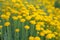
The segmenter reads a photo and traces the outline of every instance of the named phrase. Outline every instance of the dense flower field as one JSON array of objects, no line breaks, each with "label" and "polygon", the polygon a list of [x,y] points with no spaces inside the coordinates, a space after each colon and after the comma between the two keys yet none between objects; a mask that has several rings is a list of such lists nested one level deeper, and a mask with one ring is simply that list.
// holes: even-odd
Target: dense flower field
[{"label": "dense flower field", "polygon": [[57,0],[0,0],[0,40],[60,40],[60,0],[56,1]]}]

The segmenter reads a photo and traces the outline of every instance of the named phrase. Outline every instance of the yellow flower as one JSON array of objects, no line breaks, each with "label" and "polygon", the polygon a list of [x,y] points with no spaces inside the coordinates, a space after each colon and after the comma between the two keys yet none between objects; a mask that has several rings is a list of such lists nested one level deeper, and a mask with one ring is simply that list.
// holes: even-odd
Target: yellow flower
[{"label": "yellow flower", "polygon": [[46,38],[49,39],[54,38],[56,36],[52,33],[48,34],[47,34]]},{"label": "yellow flower", "polygon": [[6,12],[6,15],[9,16],[12,14],[10,12]]},{"label": "yellow flower", "polygon": [[17,17],[20,19],[23,17],[19,15]]},{"label": "yellow flower", "polygon": [[2,29],[2,25],[0,25],[0,29]]},{"label": "yellow flower", "polygon": [[45,29],[41,27],[40,30],[44,30]]},{"label": "yellow flower", "polygon": [[26,5],[28,5],[28,2],[25,2]]},{"label": "yellow flower", "polygon": [[13,9],[11,9],[12,14],[16,14],[19,13],[17,10]]},{"label": "yellow flower", "polygon": [[4,26],[9,26],[10,24],[10,22],[5,22]]},{"label": "yellow flower", "polygon": [[18,20],[18,17],[14,16],[11,18],[14,20]]},{"label": "yellow flower", "polygon": [[60,26],[57,26],[57,29],[60,30]]},{"label": "yellow flower", "polygon": [[52,33],[52,31],[48,29],[43,32],[47,33],[45,34]]},{"label": "yellow flower", "polygon": [[25,29],[28,30],[30,27],[27,25],[25,25]]},{"label": "yellow flower", "polygon": [[20,22],[25,22],[27,20],[23,19],[20,19]]},{"label": "yellow flower", "polygon": [[19,29],[15,29],[15,32],[19,32],[21,30]]},{"label": "yellow flower", "polygon": [[50,9],[46,10],[49,12],[47,13],[52,13],[52,10]]},{"label": "yellow flower", "polygon": [[42,25],[44,25],[44,22],[37,22],[37,24]]},{"label": "yellow flower", "polygon": [[40,32],[40,36],[45,36],[45,33],[44,32]]},{"label": "yellow flower", "polygon": [[39,15],[35,17],[35,20],[40,20],[40,15]]},{"label": "yellow flower", "polygon": [[36,24],[36,22],[37,21],[33,20],[29,22],[32,24]]},{"label": "yellow flower", "polygon": [[34,38],[35,37],[31,36],[30,35],[29,40],[34,40]]},{"label": "yellow flower", "polygon": [[13,5],[16,7],[19,8],[20,6],[21,5],[17,3]]},{"label": "yellow flower", "polygon": [[36,30],[39,31],[40,29],[40,25],[38,23],[36,26]]},{"label": "yellow flower", "polygon": [[16,0],[12,0],[12,2],[16,2]]},{"label": "yellow flower", "polygon": [[24,17],[28,16],[26,15],[28,14],[23,14]]},{"label": "yellow flower", "polygon": [[37,10],[39,7],[37,4],[36,6]]},{"label": "yellow flower", "polygon": [[41,40],[40,37],[39,38],[38,36],[33,39],[35,40]]},{"label": "yellow flower", "polygon": [[30,16],[26,16],[26,19],[29,20],[33,17]]}]

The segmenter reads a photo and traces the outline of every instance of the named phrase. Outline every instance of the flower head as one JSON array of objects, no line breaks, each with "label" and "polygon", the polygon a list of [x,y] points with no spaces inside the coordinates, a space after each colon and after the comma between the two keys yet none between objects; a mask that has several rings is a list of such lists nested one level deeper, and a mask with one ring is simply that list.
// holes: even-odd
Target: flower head
[{"label": "flower head", "polygon": [[35,37],[31,36],[30,35],[29,40],[34,40],[34,38]]},{"label": "flower head", "polygon": [[41,40],[40,37],[39,38],[38,36],[33,39],[35,40]]},{"label": "flower head", "polygon": [[25,29],[27,30],[31,28],[27,25],[25,25]]},{"label": "flower head", "polygon": [[5,21],[4,26],[9,26],[10,24],[10,22],[6,22]]},{"label": "flower head", "polygon": [[19,29],[15,29],[15,32],[19,32],[21,30]]}]

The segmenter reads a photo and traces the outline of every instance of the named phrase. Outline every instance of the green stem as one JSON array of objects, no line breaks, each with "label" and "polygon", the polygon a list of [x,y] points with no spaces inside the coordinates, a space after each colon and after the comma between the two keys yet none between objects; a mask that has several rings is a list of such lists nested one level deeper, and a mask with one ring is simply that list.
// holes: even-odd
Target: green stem
[{"label": "green stem", "polygon": [[[19,32],[17,32],[15,33],[16,39],[17,40],[19,40]],[[17,28],[21,29],[19,28],[20,26],[20,22],[18,21],[16,28]]]},{"label": "green stem", "polygon": [[[19,23],[18,25],[19,22],[18,21],[14,21],[14,32],[15,30],[15,29],[19,28]],[[15,32],[15,40],[19,40],[19,32]]]},{"label": "green stem", "polygon": [[16,32],[15,35],[16,39],[15,37],[15,40],[19,40],[19,32]]},{"label": "green stem", "polygon": [[24,38],[25,34],[24,36],[25,33],[24,28],[24,24],[23,22],[21,28],[22,26],[21,30],[22,28],[22,39],[20,40],[24,40]]},{"label": "green stem", "polygon": [[34,35],[34,25],[31,25],[30,34],[31,36]]},{"label": "green stem", "polygon": [[25,40],[28,40],[28,30],[26,30],[26,33]]},{"label": "green stem", "polygon": [[21,39],[21,23],[22,22],[18,21],[18,27],[20,30],[19,35],[19,39]]},{"label": "green stem", "polygon": [[[2,28],[2,34],[4,36],[3,38],[4,38],[4,40],[7,40],[8,38],[7,38],[6,31],[7,30],[6,27],[4,26],[5,20],[4,19],[2,19],[2,25],[3,25],[3,28]],[[4,35],[3,34],[4,34]],[[5,38],[6,37],[6,38]]]},{"label": "green stem", "polygon": [[[8,40],[11,40],[11,25],[10,27],[11,23],[10,25],[6,27],[7,33],[8,37],[7,35]],[[9,22],[9,18],[8,20],[5,20]]]},{"label": "green stem", "polygon": [[8,40],[11,40],[11,31],[10,27],[7,27],[7,30]]},{"label": "green stem", "polygon": [[15,30],[17,27],[17,21],[14,21],[14,39],[17,40],[17,38]]}]

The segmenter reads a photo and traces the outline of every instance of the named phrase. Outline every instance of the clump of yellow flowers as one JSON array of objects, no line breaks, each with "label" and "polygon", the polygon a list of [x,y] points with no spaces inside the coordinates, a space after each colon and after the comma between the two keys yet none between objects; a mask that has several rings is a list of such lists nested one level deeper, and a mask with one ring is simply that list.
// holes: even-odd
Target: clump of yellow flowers
[{"label": "clump of yellow flowers", "polygon": [[3,40],[60,40],[60,8],[54,6],[56,1],[57,2],[59,1],[60,3],[60,0],[57,1],[58,0],[0,0],[0,39]]}]

